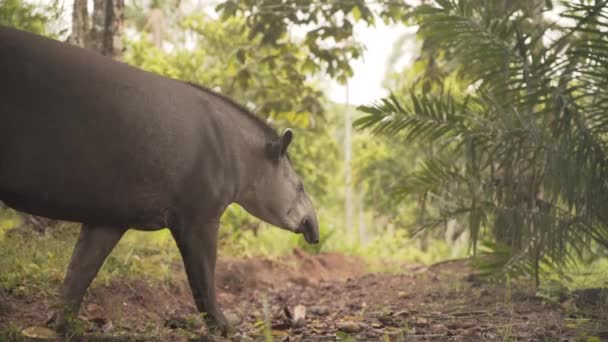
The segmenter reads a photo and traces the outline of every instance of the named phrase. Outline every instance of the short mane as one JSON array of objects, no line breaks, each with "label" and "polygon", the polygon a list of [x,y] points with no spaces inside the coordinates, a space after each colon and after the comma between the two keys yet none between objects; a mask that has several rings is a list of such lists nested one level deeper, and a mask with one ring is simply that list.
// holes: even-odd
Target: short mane
[{"label": "short mane", "polygon": [[278,139],[279,137],[276,131],[263,119],[248,109],[243,105],[239,103],[230,97],[214,91],[207,87],[191,82],[184,82],[187,84],[201,91],[225,101],[230,104],[237,109],[247,117],[252,120],[267,134],[272,138]]}]

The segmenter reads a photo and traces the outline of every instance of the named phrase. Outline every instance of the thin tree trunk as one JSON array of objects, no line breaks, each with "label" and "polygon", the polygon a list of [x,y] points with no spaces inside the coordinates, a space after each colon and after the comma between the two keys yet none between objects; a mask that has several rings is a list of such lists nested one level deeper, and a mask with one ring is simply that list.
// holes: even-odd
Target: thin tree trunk
[{"label": "thin tree trunk", "polygon": [[358,232],[359,236],[359,240],[361,244],[366,244],[368,241],[367,233],[367,229],[365,217],[365,210],[364,201],[365,193],[362,188],[357,194],[358,210],[358,224],[359,230]]},{"label": "thin tree trunk", "polygon": [[74,0],[72,18],[72,30],[70,35],[68,38],[68,43],[83,47],[85,47],[87,44],[86,40],[89,29],[88,11],[87,0]]},{"label": "thin tree trunk", "polygon": [[346,91],[346,103],[344,111],[344,127],[345,131],[344,136],[344,148],[345,180],[345,192],[344,196],[345,202],[345,225],[347,234],[352,238],[356,233],[354,225],[354,193],[352,181],[352,120],[349,99],[349,87],[347,82],[345,87]]},{"label": "thin tree trunk", "polygon": [[124,4],[124,0],[94,0],[94,7],[92,19],[92,25],[90,35],[90,45],[87,47],[104,55],[116,59],[120,58],[122,50],[121,38],[122,26],[122,19]]},{"label": "thin tree trunk", "polygon": [[159,8],[153,8],[150,13],[146,24],[144,27],[144,31],[150,29],[152,36],[153,41],[155,45],[158,49],[162,49],[162,41],[164,25],[164,16],[163,11]]}]

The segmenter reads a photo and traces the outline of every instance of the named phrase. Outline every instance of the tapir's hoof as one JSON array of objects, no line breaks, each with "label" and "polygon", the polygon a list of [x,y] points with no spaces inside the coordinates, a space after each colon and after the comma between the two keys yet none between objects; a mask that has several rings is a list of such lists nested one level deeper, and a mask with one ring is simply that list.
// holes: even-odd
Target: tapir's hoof
[{"label": "tapir's hoof", "polygon": [[48,313],[47,318],[45,322],[45,325],[52,328],[56,331],[61,333],[65,331],[67,326],[66,322],[65,315],[62,310],[58,310],[56,311],[52,311]]},{"label": "tapir's hoof", "polygon": [[212,334],[216,334],[225,337],[227,337],[229,333],[233,330],[225,317],[222,313],[218,313],[213,315],[207,315],[205,319],[208,331]]},{"label": "tapir's hoof", "polygon": [[45,322],[46,326],[56,331],[57,333],[66,335],[73,333],[73,320],[68,319],[68,317],[72,317],[70,313],[63,310],[50,311]]}]

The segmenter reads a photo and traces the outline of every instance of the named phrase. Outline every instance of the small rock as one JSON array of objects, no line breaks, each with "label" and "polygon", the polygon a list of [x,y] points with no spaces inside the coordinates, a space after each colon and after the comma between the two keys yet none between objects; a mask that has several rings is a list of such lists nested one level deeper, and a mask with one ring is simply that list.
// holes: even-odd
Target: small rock
[{"label": "small rock", "polygon": [[87,322],[88,321],[98,328],[102,328],[106,326],[107,325],[109,321],[103,317],[96,317],[92,318],[87,318]]},{"label": "small rock", "polygon": [[430,326],[430,325],[427,319],[419,317],[419,318],[410,322],[410,325],[417,328],[426,328]]},{"label": "small rock", "polygon": [[309,309],[309,312],[312,314],[319,316],[325,316],[329,314],[329,310],[327,306],[319,305],[318,306],[314,306]]},{"label": "small rock", "polygon": [[407,293],[403,291],[399,291],[397,294],[397,297],[400,299],[405,299],[410,297]]},{"label": "small rock", "polygon": [[578,310],[576,306],[575,300],[572,298],[570,298],[560,304],[562,308],[566,311],[571,312],[577,312]]},{"label": "small rock", "polygon": [[186,329],[188,326],[187,321],[182,317],[171,317],[165,321],[164,326],[170,329]]},{"label": "small rock", "polygon": [[350,309],[354,311],[360,310],[362,307],[359,303],[355,302],[350,302],[345,305]]},{"label": "small rock", "polygon": [[107,323],[103,326],[102,327],[103,332],[106,333],[110,333],[114,328],[112,321],[107,321]]},{"label": "small rock", "polygon": [[408,310],[401,310],[394,313],[395,318],[396,317],[407,317],[411,315],[413,313]]},{"label": "small rock", "polygon": [[393,325],[394,319],[395,318],[390,315],[382,315],[378,317],[378,320],[384,325],[389,326]]},{"label": "small rock", "polygon": [[345,321],[341,322],[338,322],[337,325],[338,330],[339,330],[346,333],[357,333],[361,331],[362,329],[361,325],[359,323],[350,321]]},{"label": "small rock", "polygon": [[254,341],[253,338],[249,337],[250,336],[237,334],[233,337],[232,336],[232,340],[238,342],[252,342]]},{"label": "small rock", "polygon": [[232,312],[226,312],[225,315],[229,325],[234,326],[236,326],[240,324],[241,323],[241,319],[236,313]]},{"label": "small rock", "polygon": [[380,335],[377,331],[376,329],[370,329],[365,331],[365,335],[368,337],[372,337],[370,338],[376,337]]},{"label": "small rock", "polygon": [[543,327],[538,327],[533,330],[533,332],[534,336],[539,337],[545,337],[547,332]]},{"label": "small rock", "polygon": [[430,330],[431,334],[447,334],[448,330],[448,329],[445,325],[441,324],[434,324],[430,326]]},{"label": "small rock", "polygon": [[528,341],[532,339],[532,337],[530,333],[528,332],[520,332],[516,334],[517,340],[518,341]]},{"label": "small rock", "polygon": [[465,330],[476,326],[477,324],[475,323],[463,321],[455,321],[457,322],[449,323],[447,326],[449,329],[456,330],[460,329]]},{"label": "small rock", "polygon": [[301,327],[305,325],[306,321],[306,307],[302,305],[298,305],[294,308],[293,323],[294,327]]},{"label": "small rock", "polygon": [[98,305],[94,303],[90,303],[86,305],[86,310],[89,315],[99,315],[103,313],[103,308]]}]

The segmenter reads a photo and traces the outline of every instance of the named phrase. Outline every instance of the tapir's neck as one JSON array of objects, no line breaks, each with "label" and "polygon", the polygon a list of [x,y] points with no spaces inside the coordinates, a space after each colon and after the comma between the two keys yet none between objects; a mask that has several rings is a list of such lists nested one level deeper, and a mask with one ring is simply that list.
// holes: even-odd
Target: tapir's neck
[{"label": "tapir's neck", "polygon": [[232,190],[233,195],[231,201],[238,203],[243,196],[254,187],[255,182],[264,163],[267,163],[265,151],[266,144],[274,138],[262,127],[260,122],[256,122],[256,118],[248,117],[252,114],[236,112],[230,114],[233,123],[230,127],[230,139],[231,143],[229,147],[229,168],[233,177]]}]

